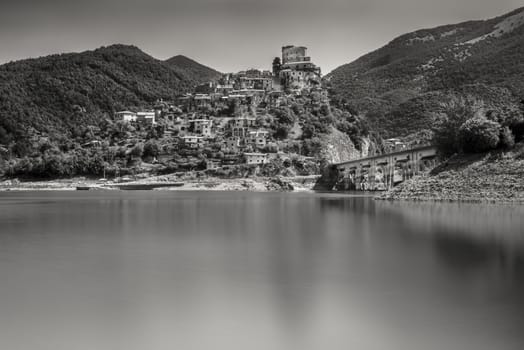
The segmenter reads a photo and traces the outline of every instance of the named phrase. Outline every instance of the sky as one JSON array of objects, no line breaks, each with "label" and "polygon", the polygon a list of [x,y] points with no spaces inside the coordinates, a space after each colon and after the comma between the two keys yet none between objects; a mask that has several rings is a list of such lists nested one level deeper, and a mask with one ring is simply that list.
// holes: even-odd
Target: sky
[{"label": "sky", "polygon": [[0,63],[26,58],[65,52],[78,52],[118,43],[135,45],[155,58],[163,59],[182,54],[223,72],[233,72],[249,68],[270,69],[272,58],[280,55],[281,46],[290,44],[306,46],[313,61],[322,67],[323,73],[327,73],[338,66],[349,62],[386,44],[397,36],[416,30],[470,20],[492,18],[523,6],[524,0],[258,0],[27,0],[0,0]]}]

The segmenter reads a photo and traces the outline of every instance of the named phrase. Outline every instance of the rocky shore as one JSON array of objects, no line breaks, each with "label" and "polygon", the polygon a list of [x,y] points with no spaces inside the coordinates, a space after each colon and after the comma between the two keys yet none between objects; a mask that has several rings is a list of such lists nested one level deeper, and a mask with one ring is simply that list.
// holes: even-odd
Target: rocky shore
[{"label": "rocky shore", "polygon": [[495,152],[487,154],[468,156],[455,156],[435,169],[428,175],[416,177],[406,181],[393,189],[378,196],[377,199],[391,200],[436,201],[488,202],[495,203],[515,203],[524,204],[524,159],[517,155],[510,153]]},{"label": "rocky shore", "polygon": [[170,176],[164,176],[149,178],[141,183],[156,182],[160,183],[173,181],[178,179],[184,185],[175,187],[165,188],[165,190],[173,190],[182,191],[186,190],[221,191],[249,191],[262,192],[273,191],[280,192],[303,191],[311,191],[313,188],[319,176],[305,176],[285,177],[281,176],[273,177],[259,177],[237,178],[227,179],[210,177],[194,179],[174,178]]}]

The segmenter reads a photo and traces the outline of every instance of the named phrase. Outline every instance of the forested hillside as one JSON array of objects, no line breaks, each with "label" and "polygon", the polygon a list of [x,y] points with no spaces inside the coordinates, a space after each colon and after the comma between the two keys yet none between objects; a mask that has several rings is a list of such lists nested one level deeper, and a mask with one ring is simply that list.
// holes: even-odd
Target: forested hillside
[{"label": "forested hillside", "polygon": [[517,104],[524,96],[524,7],[502,16],[484,21],[473,21],[418,31],[398,37],[385,46],[331,72],[326,79],[330,87],[331,96],[336,103],[344,105],[367,117],[372,129],[383,137],[406,136],[429,130],[434,123],[454,109],[457,104],[473,106],[476,111],[494,110],[503,113],[505,109],[516,109]]},{"label": "forested hillside", "polygon": [[177,55],[165,61],[168,65],[176,70],[184,70],[189,76],[192,80],[196,80],[202,82],[214,81],[221,77],[221,73],[213,69],[199,63],[185,56],[181,55]]},{"label": "forested hillside", "polygon": [[168,63],[155,59],[133,46],[114,45],[87,52],[55,55],[34,59],[29,59],[10,63],[0,66],[0,144],[7,145],[15,142],[13,149],[18,156],[26,155],[30,137],[36,134],[52,138],[60,138],[74,134],[76,129],[84,127],[89,124],[96,124],[117,110],[148,106],[158,98],[171,99],[177,94],[190,91],[198,84],[208,79],[209,72],[202,73],[202,67],[210,69],[190,60],[186,60],[179,67],[176,61]]}]

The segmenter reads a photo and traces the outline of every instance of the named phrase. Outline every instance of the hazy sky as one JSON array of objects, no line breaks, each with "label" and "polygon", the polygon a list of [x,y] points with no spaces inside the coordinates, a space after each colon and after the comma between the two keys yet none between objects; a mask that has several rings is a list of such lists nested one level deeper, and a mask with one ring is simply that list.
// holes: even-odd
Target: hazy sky
[{"label": "hazy sky", "polygon": [[81,0],[0,0],[0,63],[30,57],[36,57],[54,53],[88,50],[115,43],[133,44],[156,58],[165,59],[178,54],[183,54],[224,72],[235,71],[248,68],[270,68],[272,58],[279,55],[281,45],[294,44],[307,46],[312,59],[327,73],[331,70],[385,44],[397,36],[414,30],[473,19],[483,19],[498,16],[524,5],[524,0]]}]

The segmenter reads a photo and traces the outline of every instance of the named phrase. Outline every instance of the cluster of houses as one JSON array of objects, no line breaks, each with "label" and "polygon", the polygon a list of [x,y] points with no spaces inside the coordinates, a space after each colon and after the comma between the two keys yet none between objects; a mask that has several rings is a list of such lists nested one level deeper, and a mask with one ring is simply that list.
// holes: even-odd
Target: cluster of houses
[{"label": "cluster of houses", "polygon": [[158,101],[153,110],[140,112],[120,111],[115,114],[115,119],[127,122],[153,126],[162,120],[167,129],[167,136],[172,135],[177,141],[179,147],[195,150],[202,149],[211,144],[219,146],[221,151],[227,154],[241,155],[247,164],[265,164],[272,158],[272,154],[266,151],[271,138],[270,132],[257,123],[256,112],[259,108],[278,107],[283,103],[287,94],[300,94],[303,90],[325,92],[320,85],[321,77],[320,68],[316,66],[306,54],[306,47],[286,46],[282,48],[282,58],[275,58],[272,71],[264,71],[252,69],[236,73],[224,74],[220,79],[197,86],[193,93],[177,96],[172,103]]}]

